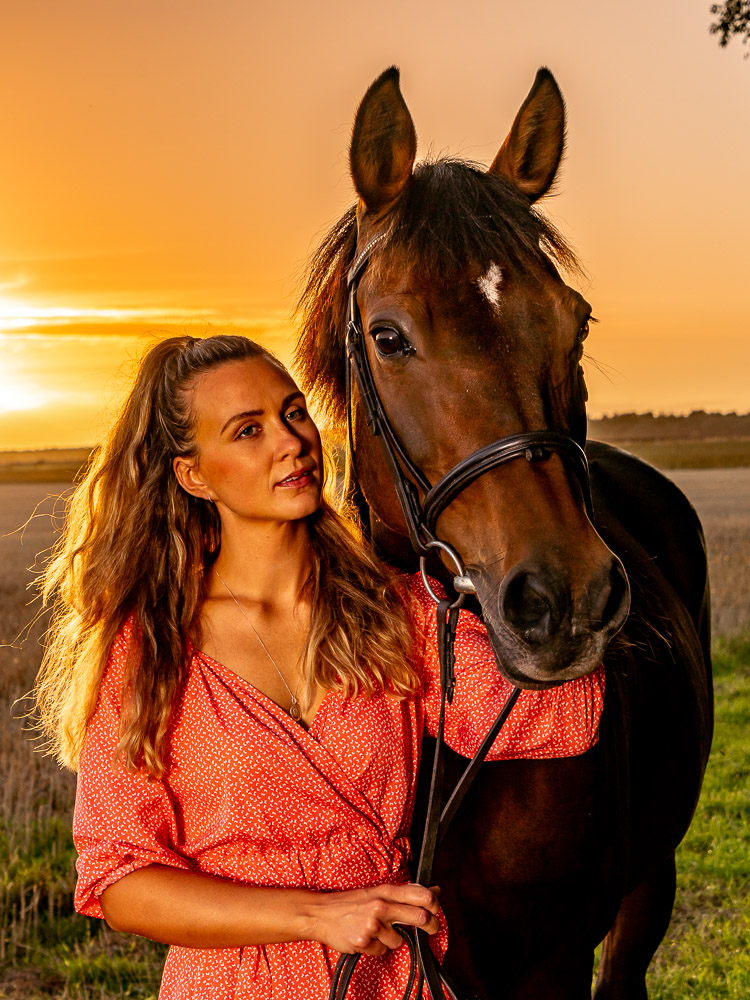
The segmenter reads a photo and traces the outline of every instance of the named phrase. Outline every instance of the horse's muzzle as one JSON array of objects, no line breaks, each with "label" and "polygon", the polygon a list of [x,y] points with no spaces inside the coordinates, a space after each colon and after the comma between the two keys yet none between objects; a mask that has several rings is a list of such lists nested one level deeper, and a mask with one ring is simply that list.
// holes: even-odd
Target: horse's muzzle
[{"label": "horse's muzzle", "polygon": [[499,668],[512,683],[524,688],[545,688],[589,673],[599,665],[607,645],[626,621],[630,605],[630,589],[625,571],[619,558],[612,556],[608,566],[604,567],[578,591],[562,573],[553,568],[522,562],[511,568],[498,586],[483,573],[472,573]]}]

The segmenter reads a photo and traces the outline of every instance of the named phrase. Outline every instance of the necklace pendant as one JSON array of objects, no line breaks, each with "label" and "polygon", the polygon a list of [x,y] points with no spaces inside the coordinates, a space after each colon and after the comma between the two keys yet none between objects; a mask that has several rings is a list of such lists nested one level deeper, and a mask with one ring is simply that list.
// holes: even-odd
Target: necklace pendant
[{"label": "necklace pendant", "polygon": [[288,712],[289,716],[294,720],[298,722],[301,717],[301,711],[298,703],[295,697],[293,700]]}]

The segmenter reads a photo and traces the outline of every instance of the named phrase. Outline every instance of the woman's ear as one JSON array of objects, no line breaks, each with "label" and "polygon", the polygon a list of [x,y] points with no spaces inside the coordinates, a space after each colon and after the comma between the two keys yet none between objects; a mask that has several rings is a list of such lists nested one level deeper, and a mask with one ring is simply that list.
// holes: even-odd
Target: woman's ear
[{"label": "woman's ear", "polygon": [[173,469],[179,484],[187,493],[200,499],[213,500],[207,485],[201,476],[194,456],[177,456],[173,461]]}]

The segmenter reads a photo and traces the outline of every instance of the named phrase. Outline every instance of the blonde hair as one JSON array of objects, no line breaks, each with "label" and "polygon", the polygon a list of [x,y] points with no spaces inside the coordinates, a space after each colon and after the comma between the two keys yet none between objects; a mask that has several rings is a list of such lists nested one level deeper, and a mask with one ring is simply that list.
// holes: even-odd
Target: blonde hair
[{"label": "blonde hair", "polygon": [[[214,506],[190,495],[178,485],[172,466],[174,457],[196,455],[188,390],[196,377],[227,362],[260,358],[284,368],[265,348],[243,337],[222,335],[205,338],[177,337],[160,342],[144,356],[133,387],[116,422],[68,502],[64,529],[41,581],[44,603],[53,605],[53,615],[35,691],[40,723],[52,750],[64,765],[76,768],[112,645],[119,629],[132,613],[138,634],[125,667],[118,757],[129,769],[142,768],[158,778],[167,768],[169,727],[189,666],[189,642],[196,639],[206,571],[220,550],[221,524]],[[304,699],[309,700],[316,685],[367,697],[382,689],[402,698],[417,690],[418,680],[411,658],[412,637],[404,602],[391,573],[363,546],[351,523],[324,498],[319,509],[307,519],[317,563],[309,585],[313,614],[304,660]]]}]

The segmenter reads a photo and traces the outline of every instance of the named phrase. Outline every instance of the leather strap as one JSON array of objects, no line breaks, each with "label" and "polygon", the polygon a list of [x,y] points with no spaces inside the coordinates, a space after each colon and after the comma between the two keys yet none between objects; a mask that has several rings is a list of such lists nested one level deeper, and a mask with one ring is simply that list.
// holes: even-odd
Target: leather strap
[{"label": "leather strap", "polygon": [[428,532],[434,533],[438,518],[445,508],[467,487],[486,472],[511,460],[522,457],[529,461],[543,460],[551,453],[557,453],[562,457],[566,466],[574,472],[581,487],[583,497],[588,513],[592,514],[588,462],[584,451],[572,438],[552,431],[542,430],[511,435],[498,440],[476,451],[452,468],[425,496],[423,507],[423,516]]}]

